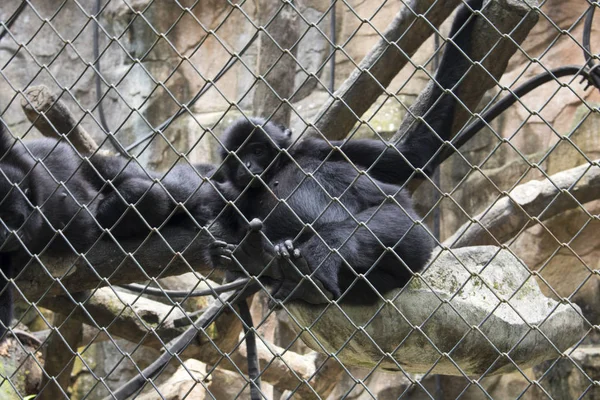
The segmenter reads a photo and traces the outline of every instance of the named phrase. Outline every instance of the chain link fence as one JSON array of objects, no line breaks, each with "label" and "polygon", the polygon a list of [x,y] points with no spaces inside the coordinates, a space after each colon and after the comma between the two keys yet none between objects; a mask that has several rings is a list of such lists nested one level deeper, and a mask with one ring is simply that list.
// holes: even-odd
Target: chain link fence
[{"label": "chain link fence", "polygon": [[590,0],[455,0],[333,1],[4,0],[0,12],[0,399],[33,399],[376,398],[429,399],[592,399],[598,396],[600,341],[598,333],[600,285],[598,277],[600,190],[600,72],[595,45],[600,28],[593,14],[600,4]]}]

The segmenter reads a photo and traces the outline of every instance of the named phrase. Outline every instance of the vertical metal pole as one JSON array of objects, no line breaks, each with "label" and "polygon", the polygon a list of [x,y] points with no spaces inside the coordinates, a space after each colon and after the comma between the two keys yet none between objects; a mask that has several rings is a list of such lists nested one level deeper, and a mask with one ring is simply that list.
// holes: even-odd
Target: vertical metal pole
[{"label": "vertical metal pole", "polygon": [[332,6],[330,12],[331,16],[330,17],[330,39],[332,44],[331,48],[332,54],[330,61],[330,85],[329,89],[332,94],[335,89],[335,66],[336,44],[336,0],[332,0]]},{"label": "vertical metal pole", "polygon": [[[441,214],[439,206],[434,209],[433,216],[433,233],[436,239],[439,240],[441,231]],[[439,68],[440,60],[439,50],[440,48],[440,36],[436,33],[434,36],[434,41],[435,55],[433,61],[433,65],[435,71]],[[435,379],[435,400],[443,400],[444,397],[441,376],[436,374]],[[439,188],[441,180],[440,177],[440,170],[441,166],[438,166],[435,171],[433,177],[433,181],[436,187]]]},{"label": "vertical metal pole", "polygon": [[[433,232],[436,239],[440,240],[441,226],[441,213],[439,207],[435,207],[433,214]],[[435,71],[439,68],[440,58],[439,54],[440,42],[440,38],[438,34],[435,34],[434,39],[435,55],[433,61],[433,65]],[[436,187],[440,188],[440,167],[438,166],[435,171],[433,177],[433,181]]]}]

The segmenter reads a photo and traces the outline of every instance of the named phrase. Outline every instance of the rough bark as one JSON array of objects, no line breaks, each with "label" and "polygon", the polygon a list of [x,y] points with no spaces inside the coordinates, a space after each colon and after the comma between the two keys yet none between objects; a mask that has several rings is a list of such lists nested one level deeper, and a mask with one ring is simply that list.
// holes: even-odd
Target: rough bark
[{"label": "rough bark", "polygon": [[83,335],[83,327],[82,322],[64,314],[69,310],[68,308],[54,314],[52,325],[56,328],[46,341],[46,355],[44,363],[44,369],[45,373],[43,377],[42,384],[43,389],[36,398],[40,400],[49,400],[68,399],[68,389],[71,383],[71,375],[77,355],[77,351]]},{"label": "rough bark", "polygon": [[592,165],[587,164],[552,175],[548,179],[532,181],[518,186],[483,212],[464,225],[453,235],[443,243],[447,246],[455,248],[478,245],[502,244],[508,241],[521,231],[537,223],[548,219],[564,211],[578,207],[582,204],[600,198],[600,169],[597,161]]},{"label": "rough bark", "polygon": [[65,135],[77,150],[83,154],[89,154],[94,152],[98,147],[95,141],[85,130],[79,122],[73,116],[65,104],[54,95],[50,91],[45,85],[33,86],[24,91],[25,97],[21,100],[21,105],[27,117],[42,134],[47,137],[59,139],[61,135]]}]

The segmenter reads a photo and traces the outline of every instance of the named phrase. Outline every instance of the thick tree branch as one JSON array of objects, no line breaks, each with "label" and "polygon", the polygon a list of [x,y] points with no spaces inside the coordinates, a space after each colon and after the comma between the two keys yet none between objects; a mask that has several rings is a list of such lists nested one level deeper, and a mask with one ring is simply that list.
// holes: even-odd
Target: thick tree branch
[{"label": "thick tree branch", "polygon": [[[538,20],[538,14],[532,11],[530,6],[525,2],[518,0],[511,0],[501,1],[493,0],[486,4],[483,12],[484,18],[479,18],[474,29],[472,47],[469,56],[473,61],[480,61],[481,65],[474,65],[461,82],[458,96],[463,106],[456,107],[453,126],[455,133],[470,118],[486,91],[493,87],[505,71],[509,60],[526,37]],[[437,84],[431,80],[414,103],[393,140],[402,139],[411,142],[416,126],[414,116],[422,116],[433,106],[431,96],[432,88]]]},{"label": "thick tree branch", "polygon": [[463,226],[443,244],[455,248],[478,245],[484,245],[504,243],[513,238],[515,234],[540,221],[546,220],[564,211],[579,207],[584,203],[600,198],[600,168],[597,161],[592,165],[587,164],[552,175],[548,179],[532,181],[519,186],[512,190],[509,195],[502,198],[488,209]]},{"label": "thick tree branch", "polygon": [[359,117],[370,107],[398,73],[407,63],[410,57],[414,55],[426,39],[433,33],[432,26],[437,27],[451,14],[453,10],[461,1],[457,0],[449,0],[442,2],[431,0],[412,0],[402,3],[405,4],[384,32],[383,36],[373,48],[360,63],[358,67],[341,86],[330,100],[322,106],[315,119],[315,127],[326,137],[332,140],[344,139],[357,121],[355,115]]},{"label": "thick tree branch", "polygon": [[[298,323],[292,325],[309,347],[316,351],[332,354],[346,366],[378,367],[383,370],[450,375],[487,375],[512,372],[517,364],[521,368],[528,368],[544,360],[560,356],[561,352],[576,343],[590,326],[574,304],[561,304],[544,296],[524,263],[507,250],[492,246],[475,246],[452,250],[435,251],[427,268],[414,277],[405,288],[384,293],[385,300],[369,305],[348,304],[342,301],[323,307],[299,301],[285,305]],[[503,351],[510,351],[510,358],[501,356]],[[534,330],[532,326],[540,327],[540,331]]]},{"label": "thick tree branch", "polygon": [[48,296],[77,292],[96,288],[102,286],[144,281],[151,277],[159,278],[182,274],[194,270],[203,275],[211,275],[215,278],[221,276],[221,271],[214,271],[207,265],[205,251],[210,239],[205,231],[196,232],[183,228],[170,226],[151,234],[148,238],[142,241],[138,239],[118,239],[118,243],[107,238],[99,240],[84,256],[58,254],[54,254],[49,250],[32,259],[16,279],[16,286],[29,301],[36,301],[41,295]]},{"label": "thick tree branch", "polygon": [[69,110],[67,106],[54,95],[50,91],[45,85],[29,87],[25,92],[25,97],[21,100],[21,105],[27,117],[44,136],[59,139],[61,134],[65,134],[69,140],[78,151],[83,154],[90,154],[95,151],[98,147],[94,140],[74,117]]},{"label": "thick tree branch", "polygon": [[299,37],[299,15],[291,6],[269,0],[258,0],[257,5],[259,23],[267,28],[260,33],[260,41],[257,65],[258,73],[263,79],[258,82],[253,98],[254,114],[263,117],[269,117],[273,116],[272,120],[285,125],[289,124],[291,109],[289,104],[283,103],[281,99],[289,99],[293,93],[296,68],[297,64],[294,58],[299,47],[295,45]]}]

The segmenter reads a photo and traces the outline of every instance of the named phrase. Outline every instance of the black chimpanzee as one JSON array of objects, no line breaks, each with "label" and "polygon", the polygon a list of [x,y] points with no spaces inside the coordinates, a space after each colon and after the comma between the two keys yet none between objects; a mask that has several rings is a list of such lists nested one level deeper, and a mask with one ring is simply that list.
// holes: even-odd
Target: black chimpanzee
[{"label": "black chimpanzee", "polygon": [[0,338],[12,317],[12,294],[7,279],[13,278],[23,265],[13,265],[12,253],[39,254],[50,245],[53,250],[67,252],[73,249],[79,252],[87,250],[92,243],[99,238],[101,231],[94,220],[93,202],[97,194],[92,181],[80,167],[81,159],[71,147],[52,139],[38,139],[25,143],[13,140],[0,121],[0,269],[2,273],[0,282]]},{"label": "black chimpanzee", "polygon": [[[268,240],[262,247],[264,252],[276,257],[284,267],[276,268],[265,275],[279,282],[272,295],[277,299],[298,298],[317,303],[324,302],[323,296],[312,293],[308,282],[294,291],[301,277],[287,262],[289,258],[302,274],[311,273],[327,297],[339,298],[354,282],[357,274],[365,274],[376,290],[383,292],[405,284],[411,276],[411,270],[418,270],[427,262],[433,245],[432,238],[421,225],[415,223],[418,218],[412,209],[410,199],[395,186],[380,182],[360,173],[346,161],[321,161],[309,148],[301,152],[291,148],[289,159],[264,135],[277,129],[261,120],[244,120],[236,123],[226,132],[222,142],[228,147],[243,135],[248,139],[237,150],[234,159],[242,161],[239,168],[233,168],[231,159],[225,162],[226,175],[230,177],[243,176],[239,197],[233,200],[243,216],[230,218],[216,224],[215,235],[235,243],[243,239],[248,225],[246,221],[256,218],[262,221],[262,230]],[[364,302],[376,298],[362,279],[354,284],[362,289],[360,298],[353,295],[353,300]],[[253,262],[266,260],[264,255],[253,254],[255,261],[242,263],[252,274],[261,274],[264,265],[252,267]],[[243,167],[253,168],[255,174],[262,172],[260,178],[239,172]],[[226,253],[231,247],[222,242],[217,242]],[[258,243],[247,242],[244,247],[257,247]],[[263,150],[257,152],[248,150],[260,146]],[[250,226],[256,230],[256,220]]]},{"label": "black chimpanzee", "polygon": [[[111,229],[116,237],[144,237],[149,229],[158,228],[172,217],[183,217],[185,208],[190,223],[205,226],[226,204],[214,186],[204,176],[212,173],[215,166],[199,164],[193,167],[186,162],[179,163],[163,176],[153,172],[148,172],[133,162],[123,158],[93,154],[86,160],[65,142],[47,138],[25,141],[14,140],[0,121],[0,272],[0,338],[12,319],[12,292],[7,280],[14,277],[23,267],[32,254],[39,254],[49,248],[55,254],[87,251],[102,235],[104,229]],[[219,187],[227,188],[227,184],[221,183]],[[177,223],[186,221],[182,218]]]},{"label": "black chimpanzee", "polygon": [[[345,301],[365,303],[378,299],[371,288],[381,293],[406,285],[413,272],[422,270],[430,256],[434,242],[413,210],[411,199],[397,186],[405,183],[417,168],[424,168],[445,140],[449,141],[456,102],[454,95],[444,92],[458,84],[472,64],[465,55],[469,51],[474,21],[470,7],[463,6],[457,14],[451,32],[455,45],[449,42],[435,77],[437,84],[430,95],[433,108],[416,128],[415,140],[391,146],[375,140],[355,140],[332,142],[316,139],[307,139],[290,147],[289,134],[278,126],[260,119],[241,120],[234,123],[223,135],[224,156],[231,152],[224,161],[225,174],[241,194],[234,201],[242,216],[216,223],[215,234],[225,240],[216,242],[213,258],[217,264],[223,259],[228,260],[232,252],[248,273],[267,277],[279,282],[272,293],[275,299],[300,299],[318,304],[327,300],[301,277],[309,273],[325,295],[337,299],[349,289],[351,294],[344,297]],[[267,240],[252,232],[239,247],[231,244],[243,241],[248,225],[253,232],[261,228]],[[263,263],[273,257],[277,260],[272,270],[266,269]],[[474,9],[481,9],[483,0],[475,0],[468,3]],[[368,169],[368,175],[352,166],[344,157],[360,168]],[[332,151],[331,145],[338,146],[344,154]]]}]

